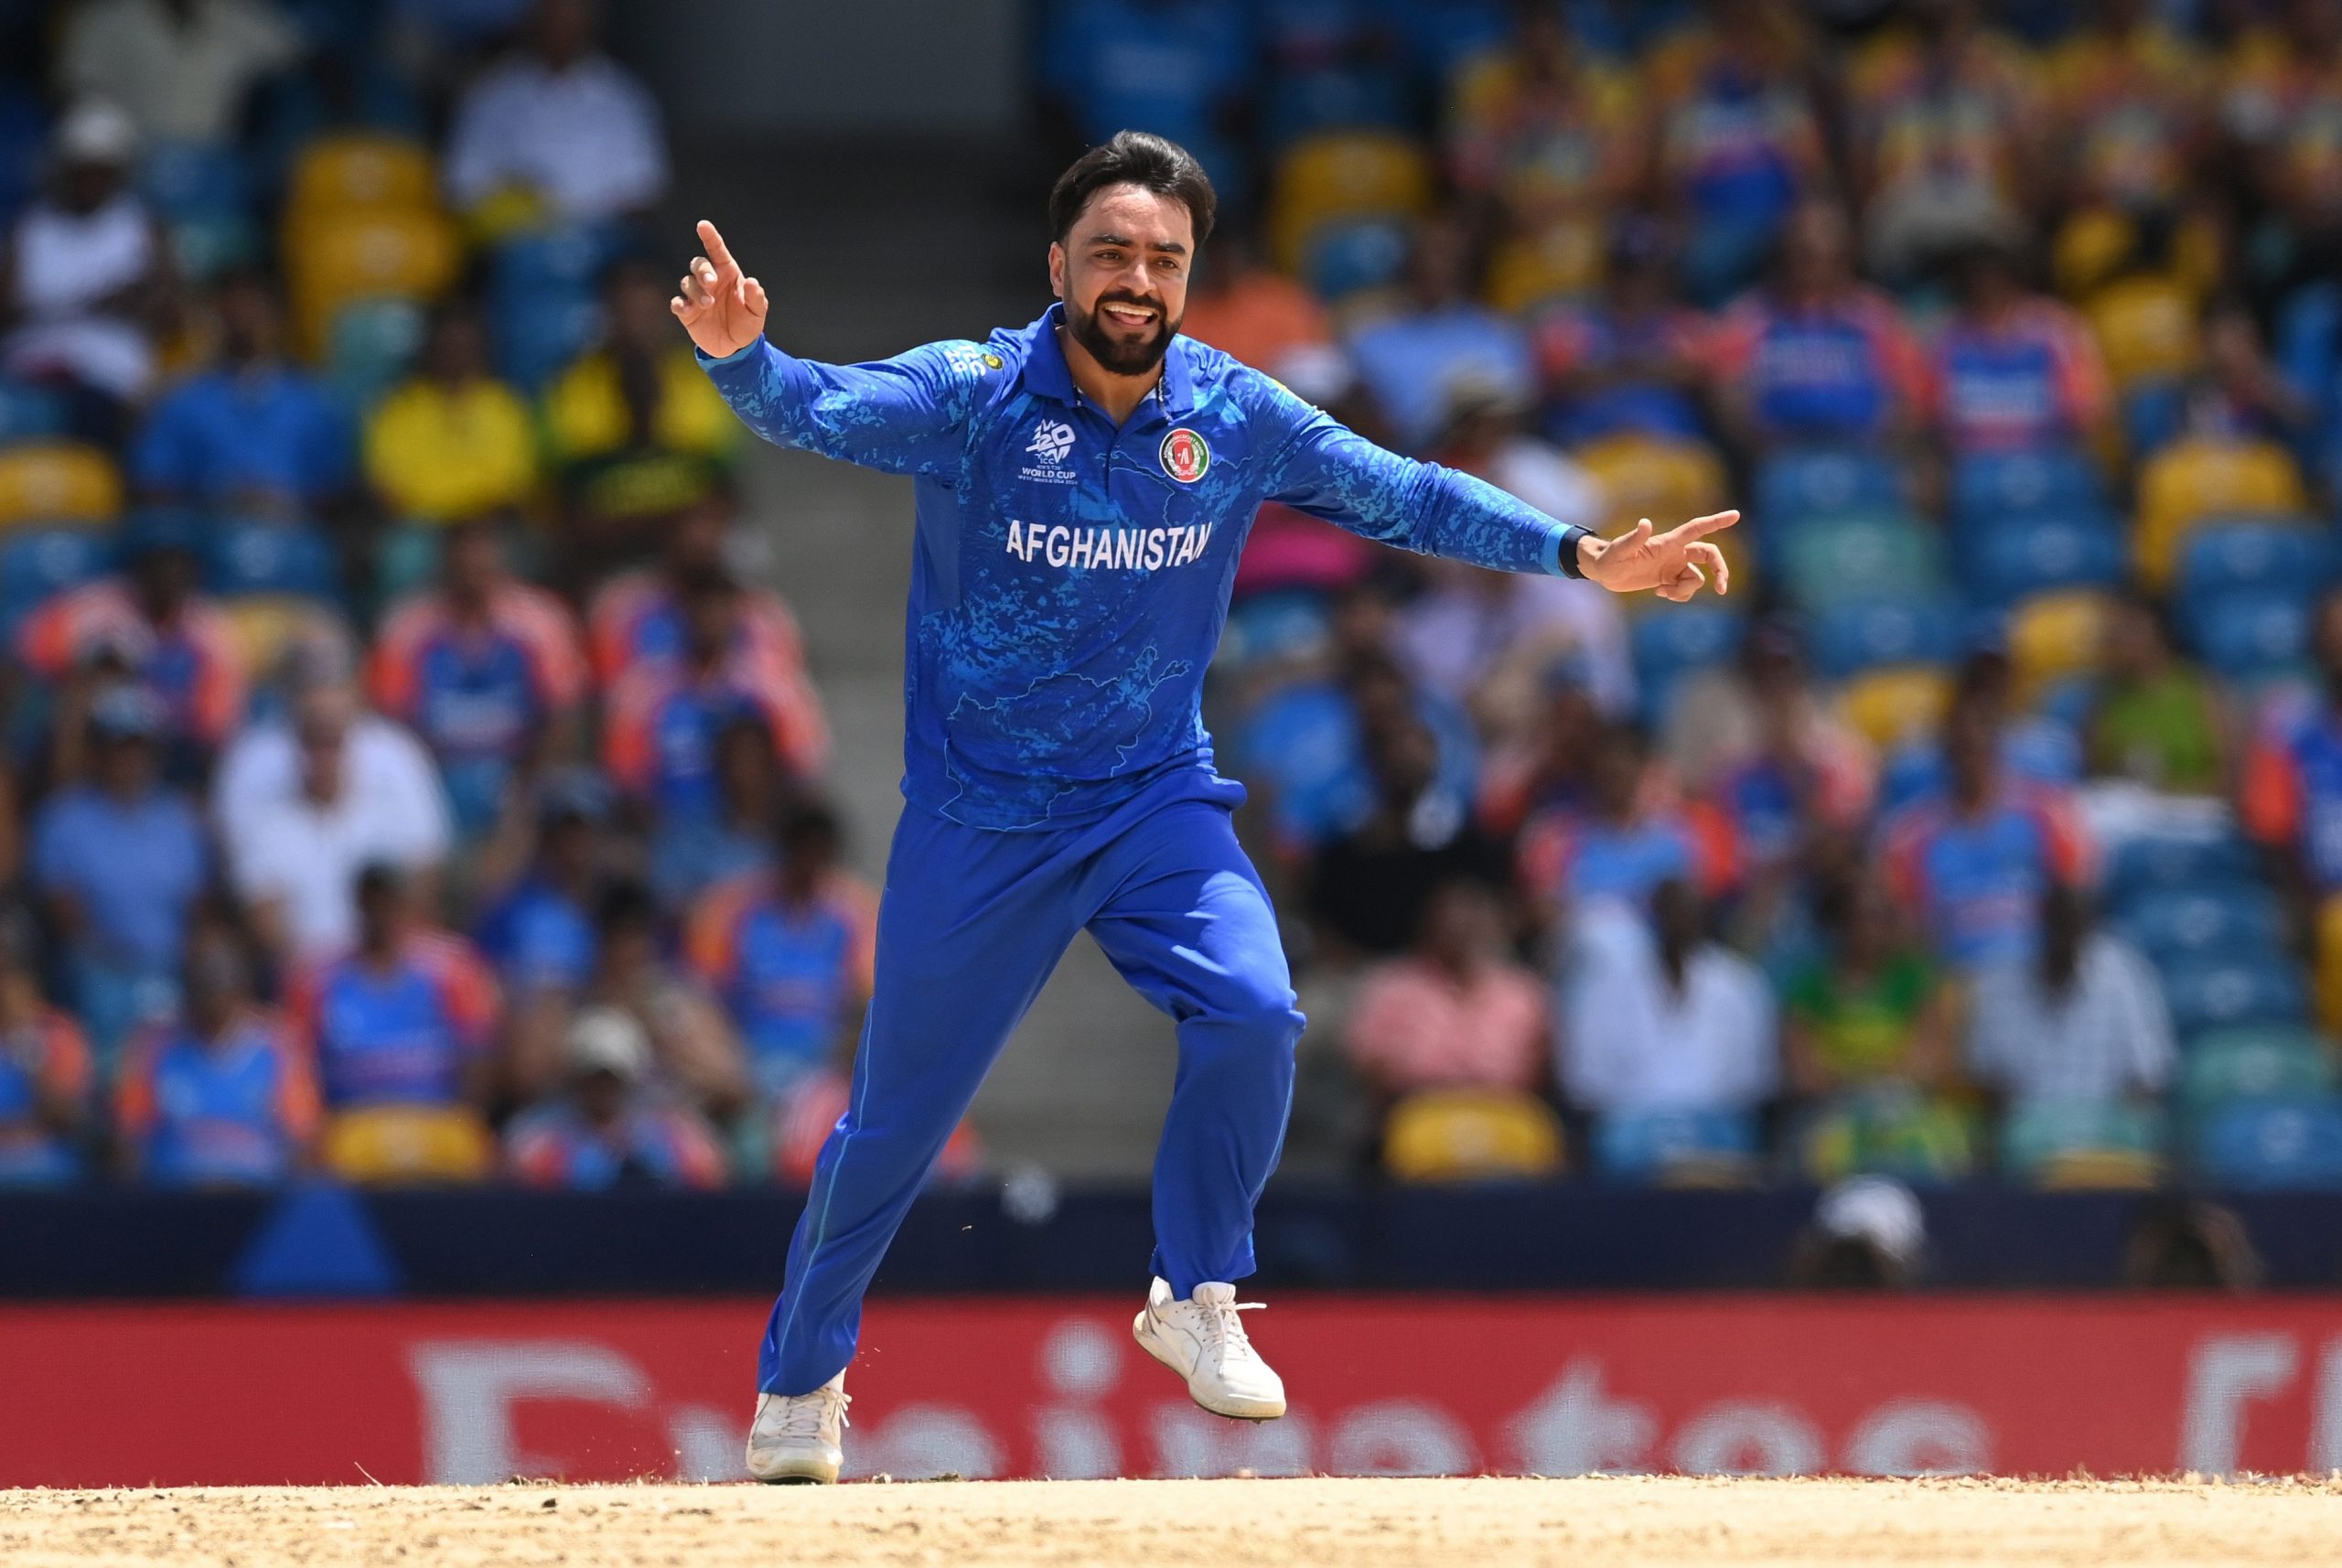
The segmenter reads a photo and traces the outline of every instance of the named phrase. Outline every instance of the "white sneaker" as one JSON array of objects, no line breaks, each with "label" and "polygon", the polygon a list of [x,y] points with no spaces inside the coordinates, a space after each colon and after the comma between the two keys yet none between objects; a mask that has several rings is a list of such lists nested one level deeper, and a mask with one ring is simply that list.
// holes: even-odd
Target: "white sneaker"
[{"label": "white sneaker", "polygon": [[1186,1380],[1192,1400],[1207,1412],[1235,1419],[1264,1421],[1282,1417],[1287,1410],[1283,1382],[1250,1343],[1239,1314],[1262,1305],[1236,1303],[1233,1284],[1214,1282],[1198,1284],[1190,1300],[1175,1300],[1168,1283],[1158,1277],[1152,1282],[1146,1307],[1133,1321],[1133,1337],[1145,1350]]},{"label": "white sneaker", "polygon": [[761,1482],[828,1484],[836,1482],[843,1463],[842,1429],[848,1424],[845,1412],[851,1398],[843,1391],[843,1371],[812,1392],[799,1396],[759,1393],[747,1444],[746,1462],[749,1476]]}]

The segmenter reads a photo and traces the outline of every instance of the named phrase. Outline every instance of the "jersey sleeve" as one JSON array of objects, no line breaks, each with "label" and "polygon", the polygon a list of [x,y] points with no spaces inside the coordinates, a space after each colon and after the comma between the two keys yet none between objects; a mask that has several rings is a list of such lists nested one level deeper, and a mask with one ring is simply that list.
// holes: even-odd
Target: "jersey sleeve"
[{"label": "jersey sleeve", "polygon": [[957,471],[966,427],[985,374],[1003,366],[1000,356],[965,339],[929,344],[888,360],[847,366],[796,359],[762,339],[720,360],[699,355],[700,361],[721,395],[743,422],[767,441],[886,472],[947,478]]},{"label": "jersey sleeve", "polygon": [[1380,447],[1263,377],[1256,404],[1281,438],[1268,467],[1266,497],[1378,542],[1498,570],[1575,575],[1576,541],[1588,532],[1562,522],[1480,479],[1438,465],[1415,461]]}]

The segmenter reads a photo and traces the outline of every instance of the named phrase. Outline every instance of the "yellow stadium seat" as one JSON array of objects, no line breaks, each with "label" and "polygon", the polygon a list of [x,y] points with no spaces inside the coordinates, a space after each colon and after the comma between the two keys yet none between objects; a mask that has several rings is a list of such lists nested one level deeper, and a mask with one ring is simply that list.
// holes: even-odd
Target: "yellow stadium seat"
[{"label": "yellow stadium seat", "polygon": [[2142,274],[2121,278],[2094,292],[2084,311],[2094,332],[2110,376],[2118,389],[2126,389],[2142,381],[2175,379],[2195,369],[2199,354],[2197,301],[2176,279],[2168,276]]},{"label": "yellow stadium seat", "polygon": [[1953,689],[1952,678],[1941,669],[1925,666],[1902,666],[1872,671],[1846,682],[1838,692],[1838,706],[1842,719],[1883,752],[1938,731],[1950,704]]},{"label": "yellow stadium seat", "polygon": [[2009,655],[2020,702],[2029,703],[2049,685],[2068,676],[2096,670],[2100,661],[2112,607],[2109,595],[2083,588],[2036,595],[2020,603],[2011,613],[2008,625]]},{"label": "yellow stadium seat", "polygon": [[1490,305],[1503,312],[1518,314],[1552,300],[1585,293],[1598,282],[1603,263],[1602,242],[1598,226],[1585,220],[1563,220],[1500,244],[1490,259],[1487,291]]},{"label": "yellow stadium seat", "polygon": [[2187,436],[2163,448],[2146,461],[2139,475],[2136,549],[2140,575],[2149,586],[2159,591],[2168,586],[2188,533],[2208,519],[2225,514],[2261,512],[2296,512],[2305,509],[2308,498],[2295,461],[2283,446],[2272,441]]},{"label": "yellow stadium seat", "polygon": [[2032,1186],[2051,1190],[2145,1190],[2159,1187],[2165,1174],[2163,1161],[2152,1153],[2122,1148],[2080,1148],[2052,1154],[2033,1175]]},{"label": "yellow stadium seat", "polygon": [[377,134],[355,133],[321,137],[309,143],[299,155],[291,176],[285,208],[289,222],[299,226],[327,214],[359,209],[433,209],[439,205],[435,171],[429,150],[417,141]]},{"label": "yellow stadium seat", "polygon": [[1393,1177],[1402,1181],[1439,1182],[1538,1176],[1554,1172],[1561,1165],[1563,1140],[1558,1120],[1547,1104],[1529,1095],[1505,1091],[1456,1089],[1423,1090],[1403,1098],[1390,1112],[1384,1129],[1384,1165]]},{"label": "yellow stadium seat", "polygon": [[492,1134],[476,1112],[459,1107],[383,1105],[340,1112],[328,1122],[322,1144],[324,1165],[333,1175],[351,1183],[380,1185],[479,1181],[487,1178],[494,1165],[495,1145]]},{"label": "yellow stadium seat", "polygon": [[2329,1035],[2342,1034],[2342,894],[2326,898],[2319,907],[2315,919],[2315,953],[2314,981],[2315,1005],[2320,1025]]},{"label": "yellow stadium seat", "polygon": [[1277,263],[1290,272],[1299,270],[1310,234],[1322,224],[1337,219],[1370,216],[1408,217],[1428,208],[1434,189],[1430,158],[1413,137],[1384,132],[1347,132],[1307,138],[1286,152],[1275,173],[1268,218],[1273,249]]},{"label": "yellow stadium seat", "polygon": [[315,221],[288,227],[286,249],[295,316],[305,350],[313,355],[322,350],[332,315],[342,306],[360,298],[385,296],[427,299],[435,297],[456,279],[461,252],[453,224],[429,209],[359,209],[331,213]]},{"label": "yellow stadium seat", "polygon": [[100,448],[72,442],[37,442],[0,448],[0,528],[33,521],[101,522],[115,519],[123,506],[122,483],[113,462]]},{"label": "yellow stadium seat", "polygon": [[262,673],[274,669],[287,649],[296,639],[332,639],[346,642],[352,634],[333,608],[315,599],[295,595],[258,595],[232,598],[221,607],[244,670]]}]

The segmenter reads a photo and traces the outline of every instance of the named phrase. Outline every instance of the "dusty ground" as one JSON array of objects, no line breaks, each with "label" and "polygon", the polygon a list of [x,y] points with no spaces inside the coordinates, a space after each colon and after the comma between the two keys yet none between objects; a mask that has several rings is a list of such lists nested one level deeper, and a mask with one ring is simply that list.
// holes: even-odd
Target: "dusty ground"
[{"label": "dusty ground", "polygon": [[2270,1484],[1936,1482],[1605,1478],[1568,1480],[1276,1480],[865,1485],[829,1489],[659,1486],[0,1492],[0,1563],[17,1568],[167,1563],[196,1568],[277,1568],[283,1564],[562,1564],[565,1568],[833,1564],[1122,1565],[1138,1563],[1562,1565],[1590,1568],[1789,1563],[1971,1564],[2320,1564],[2342,1563],[2342,1484]]}]

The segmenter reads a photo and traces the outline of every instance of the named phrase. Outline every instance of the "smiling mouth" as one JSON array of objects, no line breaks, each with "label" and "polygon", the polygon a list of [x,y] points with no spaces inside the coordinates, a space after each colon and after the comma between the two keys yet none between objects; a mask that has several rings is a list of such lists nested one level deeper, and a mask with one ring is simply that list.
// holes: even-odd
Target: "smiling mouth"
[{"label": "smiling mouth", "polygon": [[1117,325],[1127,328],[1142,329],[1151,326],[1157,318],[1157,313],[1151,308],[1118,304],[1101,304],[1097,313]]}]

